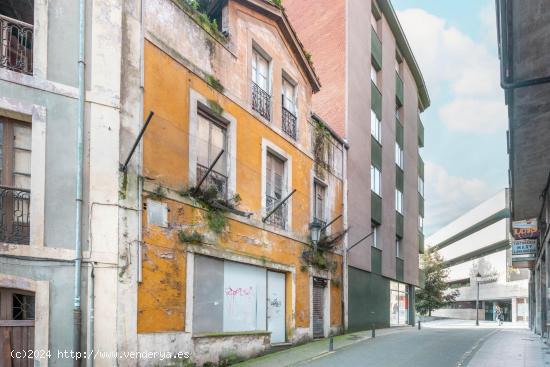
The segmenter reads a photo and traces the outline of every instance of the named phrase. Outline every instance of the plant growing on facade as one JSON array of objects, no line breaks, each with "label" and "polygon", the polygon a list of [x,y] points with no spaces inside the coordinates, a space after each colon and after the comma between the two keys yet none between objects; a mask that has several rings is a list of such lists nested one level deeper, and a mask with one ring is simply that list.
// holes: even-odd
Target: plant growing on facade
[{"label": "plant growing on facade", "polygon": [[224,110],[223,108],[217,101],[213,100],[208,100],[207,103],[210,108],[216,115],[220,116],[222,115]]},{"label": "plant growing on facade", "polygon": [[197,244],[204,243],[204,235],[201,234],[196,231],[180,230],[178,232],[178,238],[182,243],[186,243]]},{"label": "plant growing on facade", "polygon": [[421,257],[421,268],[425,273],[426,280],[424,288],[417,291],[415,296],[416,306],[416,310],[422,315],[426,315],[431,316],[431,312],[435,310],[443,307],[456,300],[459,294],[458,290],[451,290],[446,281],[448,275],[448,271],[444,266],[442,256],[436,251],[427,250]]},{"label": "plant growing on facade", "polygon": [[218,190],[213,184],[204,189],[192,187],[181,192],[180,191],[180,196],[192,198],[207,212],[205,216],[209,229],[216,234],[222,234],[226,230],[228,223],[226,215],[227,213],[235,211],[241,200],[239,193],[234,195],[229,199],[221,198]]},{"label": "plant growing on facade", "polygon": [[322,177],[324,174],[324,170],[328,169],[328,163],[326,160],[328,156],[330,132],[328,130],[324,125],[316,121],[312,121],[313,129],[313,147],[314,163],[315,173]]},{"label": "plant growing on facade", "polygon": [[158,184],[154,191],[149,195],[150,198],[156,200],[160,200],[166,197],[166,191],[164,187],[161,186],[163,185]]},{"label": "plant growing on facade", "polygon": [[217,91],[221,93],[223,93],[225,89],[224,87],[219,80],[210,74],[206,74],[205,77],[207,84]]},{"label": "plant growing on facade", "polygon": [[179,7],[189,15],[208,33],[217,40],[221,42],[227,42],[227,37],[218,30],[218,24],[216,19],[210,19],[208,13],[208,7],[211,1],[205,0],[173,0]]},{"label": "plant growing on facade", "polygon": [[336,249],[347,232],[347,230],[342,230],[344,231],[337,232],[331,235],[322,234],[318,242],[316,252],[312,242],[310,245],[310,249],[303,251],[301,258],[304,266],[311,266],[319,270],[323,270],[334,271],[337,266],[336,262],[330,260],[330,253]]}]

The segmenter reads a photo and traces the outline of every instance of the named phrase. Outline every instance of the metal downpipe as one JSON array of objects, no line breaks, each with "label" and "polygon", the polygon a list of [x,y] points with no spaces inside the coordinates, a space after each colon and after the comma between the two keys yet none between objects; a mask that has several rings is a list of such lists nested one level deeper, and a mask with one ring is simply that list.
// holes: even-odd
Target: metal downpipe
[{"label": "metal downpipe", "polygon": [[[75,353],[81,353],[81,326],[82,322],[81,303],[81,285],[82,245],[81,231],[82,223],[83,170],[83,135],[85,100],[85,5],[85,0],[79,0],[79,47],[78,70],[78,116],[76,136],[77,140],[76,149],[77,156],[76,169],[76,202],[75,225],[75,252],[74,275],[74,298],[73,321],[74,328],[73,333],[73,348]],[[74,362],[74,366],[79,367],[81,361],[77,357]]]}]

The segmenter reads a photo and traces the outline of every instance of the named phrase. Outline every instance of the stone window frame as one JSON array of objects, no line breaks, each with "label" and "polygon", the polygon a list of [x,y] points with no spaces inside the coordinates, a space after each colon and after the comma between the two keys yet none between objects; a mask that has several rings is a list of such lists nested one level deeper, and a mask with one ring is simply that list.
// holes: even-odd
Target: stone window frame
[{"label": "stone window frame", "polygon": [[28,246],[38,248],[44,248],[45,208],[45,191],[46,155],[46,124],[47,116],[46,107],[4,97],[0,97],[0,114],[10,118],[31,123],[31,183],[30,216],[30,238],[29,245],[13,245],[16,246]]}]

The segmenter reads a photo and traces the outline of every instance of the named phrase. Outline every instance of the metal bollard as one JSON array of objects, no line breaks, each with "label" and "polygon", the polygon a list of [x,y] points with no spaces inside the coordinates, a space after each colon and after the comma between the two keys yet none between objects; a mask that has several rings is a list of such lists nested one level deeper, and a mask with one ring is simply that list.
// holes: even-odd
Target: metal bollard
[{"label": "metal bollard", "polygon": [[421,330],[421,322],[419,319],[418,324],[418,330]]},{"label": "metal bollard", "polygon": [[329,352],[332,352],[334,350],[333,337],[331,334],[329,341]]},{"label": "metal bollard", "polygon": [[372,338],[375,338],[375,324],[373,324],[372,327]]}]

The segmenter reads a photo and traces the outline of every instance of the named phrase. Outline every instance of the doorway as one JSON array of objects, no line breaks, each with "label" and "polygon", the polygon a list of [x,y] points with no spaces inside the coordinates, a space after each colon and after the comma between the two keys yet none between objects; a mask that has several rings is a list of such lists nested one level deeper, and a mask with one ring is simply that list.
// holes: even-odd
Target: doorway
[{"label": "doorway", "polygon": [[285,274],[283,273],[268,271],[267,274],[268,279],[267,284],[267,328],[271,333],[271,344],[284,343],[286,340],[285,311]]},{"label": "doorway", "polygon": [[316,338],[323,338],[325,335],[325,289],[327,286],[327,280],[325,279],[315,277],[313,278],[312,301],[312,305],[313,337]]},{"label": "doorway", "polygon": [[34,360],[30,358],[27,359],[23,358],[14,359],[11,357],[12,351],[19,352],[23,351],[34,350],[35,303],[35,298],[33,293],[11,288],[0,288],[0,366],[13,366],[30,367],[34,365]]}]

